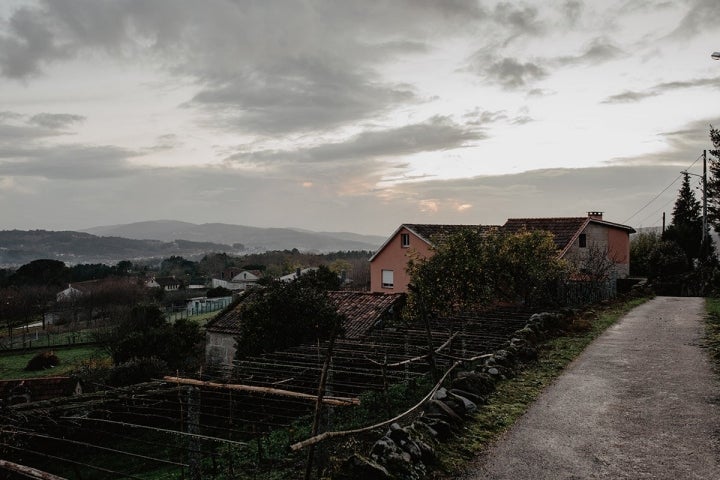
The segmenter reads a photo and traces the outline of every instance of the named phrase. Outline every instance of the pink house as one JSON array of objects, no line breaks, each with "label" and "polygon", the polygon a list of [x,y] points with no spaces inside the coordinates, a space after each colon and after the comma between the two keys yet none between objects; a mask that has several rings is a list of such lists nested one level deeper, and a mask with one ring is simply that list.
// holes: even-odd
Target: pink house
[{"label": "pink house", "polygon": [[[486,229],[495,228],[505,232],[514,233],[525,230],[531,231],[542,230],[552,233],[557,247],[559,256],[579,265],[586,258],[594,252],[602,252],[614,265],[615,274],[619,279],[629,275],[630,249],[629,234],[636,232],[632,227],[603,220],[603,212],[589,212],[587,217],[524,218],[509,219],[502,227],[482,227]],[[426,258],[432,254],[433,241],[469,228],[478,229],[480,225],[448,225],[404,224],[399,227],[370,259],[371,267],[371,292],[406,292],[410,279],[406,271],[407,264],[410,256]]]},{"label": "pink house", "polygon": [[399,227],[370,259],[371,269],[371,292],[400,293],[407,293],[410,279],[406,269],[410,257],[426,258],[432,254],[433,242],[442,237],[451,235],[470,228],[476,229],[481,227],[477,225],[448,225],[426,224],[404,224]]}]

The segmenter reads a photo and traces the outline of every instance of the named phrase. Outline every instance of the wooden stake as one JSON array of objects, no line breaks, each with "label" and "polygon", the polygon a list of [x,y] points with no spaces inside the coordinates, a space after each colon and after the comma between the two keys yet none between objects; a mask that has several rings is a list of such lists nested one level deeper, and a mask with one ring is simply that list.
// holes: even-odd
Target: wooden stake
[{"label": "wooden stake", "polygon": [[15,472],[27,477],[35,479],[48,480],[68,480],[64,477],[56,476],[56,475],[33,468],[0,459],[0,468]]},{"label": "wooden stake", "polygon": [[[227,384],[176,377],[166,376],[162,379],[166,381],[179,384],[199,386],[232,390],[252,392],[304,399],[313,401],[317,400],[317,396],[288,390],[248,385],[236,384]],[[328,405],[342,406],[359,405],[360,401],[359,398],[343,397],[324,397],[322,402]]]}]

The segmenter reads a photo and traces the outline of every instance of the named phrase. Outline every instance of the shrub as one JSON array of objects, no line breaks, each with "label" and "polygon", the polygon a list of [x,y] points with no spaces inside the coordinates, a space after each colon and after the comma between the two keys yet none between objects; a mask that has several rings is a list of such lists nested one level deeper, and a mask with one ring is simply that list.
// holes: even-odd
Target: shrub
[{"label": "shrub", "polygon": [[161,378],[168,368],[167,363],[155,357],[148,358],[136,358],[118,365],[108,371],[105,383],[110,386],[116,387],[127,386],[150,381],[154,379]]},{"label": "shrub", "polygon": [[45,351],[35,355],[34,357],[30,359],[25,368],[26,371],[37,371],[52,368],[60,364],[60,359],[55,355],[53,351]]}]

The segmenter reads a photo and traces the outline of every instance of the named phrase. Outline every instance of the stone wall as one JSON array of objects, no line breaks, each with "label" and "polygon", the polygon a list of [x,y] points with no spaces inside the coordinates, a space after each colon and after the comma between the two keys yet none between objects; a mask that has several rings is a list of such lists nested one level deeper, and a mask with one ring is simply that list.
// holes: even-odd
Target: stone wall
[{"label": "stone wall", "polygon": [[448,388],[439,388],[430,400],[424,404],[422,412],[417,420],[404,427],[398,423],[393,423],[383,437],[376,441],[368,455],[355,454],[345,461],[340,472],[332,477],[344,480],[378,480],[395,479],[418,480],[424,478],[429,468],[435,461],[434,445],[449,439],[462,428],[462,424],[481,405],[486,403],[488,395],[494,391],[497,382],[514,376],[519,366],[537,359],[538,345],[546,339],[568,328],[572,322],[572,316],[558,313],[539,313],[531,316],[525,327],[517,331],[502,349],[498,350],[473,367],[460,371],[449,383]]},{"label": "stone wall", "polygon": [[229,334],[214,332],[206,332],[206,349],[205,353],[206,361],[207,366],[215,366],[228,367],[232,365],[235,358],[235,354],[237,349],[237,342],[233,336]]}]

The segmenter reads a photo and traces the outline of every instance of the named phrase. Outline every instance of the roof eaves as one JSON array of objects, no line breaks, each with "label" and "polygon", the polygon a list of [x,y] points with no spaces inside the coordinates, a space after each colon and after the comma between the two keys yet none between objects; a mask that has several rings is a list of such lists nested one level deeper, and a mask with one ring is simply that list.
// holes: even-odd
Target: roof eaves
[{"label": "roof eaves", "polygon": [[621,229],[626,230],[630,233],[636,233],[636,230],[634,228],[627,225],[596,219],[592,219],[591,217],[590,221],[593,223],[596,223],[608,226],[608,227]]},{"label": "roof eaves", "polygon": [[558,256],[558,258],[563,258],[578,237],[585,229],[592,219],[588,217],[577,230],[564,247]]},{"label": "roof eaves", "polygon": [[414,229],[410,227],[415,224],[403,224],[404,227],[430,246],[433,246],[433,242],[428,238],[425,237]]},{"label": "roof eaves", "polygon": [[400,231],[404,228],[411,232],[432,247],[432,243],[419,234],[408,226],[409,224],[401,224],[387,239],[377,251],[370,257],[369,262],[372,262],[387,246],[396,236]]}]

